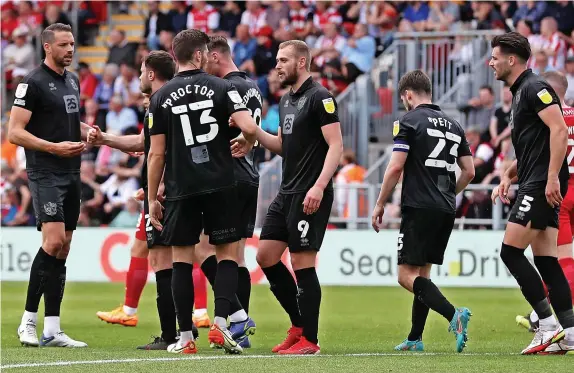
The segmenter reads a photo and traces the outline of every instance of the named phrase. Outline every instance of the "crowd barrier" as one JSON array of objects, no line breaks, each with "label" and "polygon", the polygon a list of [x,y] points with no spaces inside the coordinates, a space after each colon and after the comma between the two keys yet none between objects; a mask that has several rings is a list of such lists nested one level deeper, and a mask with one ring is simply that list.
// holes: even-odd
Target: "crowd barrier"
[{"label": "crowd barrier", "polygon": [[[392,286],[397,285],[397,245],[398,231],[392,230],[382,231],[378,234],[373,231],[345,230],[328,230],[317,261],[318,275],[323,285]],[[444,266],[432,268],[432,279],[437,285],[448,286],[483,287],[515,287],[516,283],[499,258],[499,250],[503,236],[501,231],[453,231],[445,257]],[[129,251],[134,235],[134,229],[93,228],[80,228],[75,232],[67,266],[67,280],[72,281],[101,282],[123,282],[129,263],[130,255]],[[32,228],[3,228],[2,233],[0,265],[2,281],[27,281],[32,262],[41,241],[41,234]],[[246,260],[254,284],[267,283],[262,271],[258,266],[255,259],[259,231],[247,243]],[[287,252],[282,258],[290,269],[289,256]],[[150,269],[148,281],[154,281],[154,277]]]}]

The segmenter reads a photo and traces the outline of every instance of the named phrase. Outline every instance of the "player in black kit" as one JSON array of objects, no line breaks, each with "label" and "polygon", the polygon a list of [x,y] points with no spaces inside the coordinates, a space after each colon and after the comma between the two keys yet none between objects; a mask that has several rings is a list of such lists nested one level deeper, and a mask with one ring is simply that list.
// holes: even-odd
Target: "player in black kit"
[{"label": "player in black kit", "polygon": [[[18,331],[20,342],[24,345],[54,347],[87,347],[86,343],[73,340],[60,330],[60,310],[66,279],[66,262],[73,233],[76,227],[80,209],[81,188],[80,173],[80,155],[86,146],[81,141],[86,139],[90,126],[81,122],[79,113],[80,95],[78,78],[65,70],[72,62],[74,51],[74,38],[70,26],[57,23],[48,27],[42,32],[41,39],[46,57],[40,66],[30,72],[17,87],[10,117],[8,138],[10,142],[25,148],[26,164],[38,230],[42,230],[42,244],[31,266],[25,309]],[[44,331],[40,342],[36,334],[37,312],[41,296],[44,295],[45,309]]]},{"label": "player in black kit", "polygon": [[[282,97],[279,104],[280,116],[280,126],[278,135],[272,135],[257,127],[257,139],[262,146],[283,157],[283,174],[279,193],[270,206],[264,222],[257,255],[257,259],[271,286],[271,290],[290,317],[292,325],[285,340],[272,350],[281,354],[319,354],[318,335],[318,326],[321,290],[315,267],[316,257],[322,243],[333,202],[332,178],[342,154],[342,137],[335,99],[324,87],[313,81],[310,72],[311,57],[309,47],[302,41],[293,40],[281,43],[276,59],[279,78],[284,86],[291,86],[291,91]],[[288,246],[291,254],[291,261],[298,284],[281,260],[282,255]]]},{"label": "player in black kit", "polygon": [[[98,128],[94,128],[88,136],[88,142],[97,145],[106,145],[127,152],[138,152],[143,151],[146,158],[142,167],[142,182],[144,206],[143,214],[145,221],[145,239],[144,243],[149,249],[149,262],[156,276],[157,294],[156,300],[162,333],[160,337],[156,337],[151,343],[138,347],[138,349],[153,350],[166,350],[168,346],[176,342],[177,330],[176,317],[172,293],[172,257],[171,248],[162,243],[160,233],[150,224],[147,191],[147,157],[150,147],[149,128],[154,125],[149,120],[149,112],[146,112],[143,131],[138,135],[131,135],[119,136],[107,133],[102,133]],[[140,86],[141,92],[152,96],[175,75],[175,62],[169,53],[162,51],[152,51],[144,60],[141,65]],[[164,194],[161,187],[159,193],[160,198]]]},{"label": "player in black kit", "polygon": [[[202,70],[207,62],[207,44],[210,38],[199,30],[184,30],[173,39],[173,50],[180,69],[178,74],[155,94],[149,108],[151,145],[148,157],[148,195],[151,224],[162,232],[162,241],[173,248],[173,294],[181,335],[178,342],[168,347],[168,351],[174,353],[193,353],[197,351],[192,334],[193,288],[189,282],[192,276],[195,246],[203,229],[209,233],[209,242],[215,246],[218,263],[215,285],[215,320],[207,336],[211,344],[222,347],[228,352],[239,353],[243,350],[233,339],[227,327],[227,318],[231,313],[231,305],[236,298],[237,280],[237,246],[239,239],[239,216],[236,209],[237,198],[232,155],[229,147],[230,139],[229,120],[231,116],[251,145],[255,142],[256,126],[235,87],[229,82],[208,74]],[[162,212],[163,208],[156,196],[165,165],[165,218]]]},{"label": "player in black kit", "polygon": [[[532,53],[528,40],[518,33],[512,32],[492,38],[491,45],[493,49],[490,64],[494,71],[495,77],[509,85],[513,96],[510,123],[512,140],[516,153],[516,159],[503,176],[500,185],[492,192],[493,203],[498,196],[503,203],[509,203],[507,196],[510,185],[518,180],[519,186],[518,195],[510,214],[501,250],[501,258],[518,283],[524,296],[539,316],[539,327],[530,345],[523,350],[522,355],[542,352],[552,344],[564,339],[566,343],[574,345],[574,317],[569,286],[557,258],[558,213],[560,204],[567,191],[569,174],[566,160],[567,140],[567,128],[562,113],[559,98],[549,84],[525,66]],[[524,251],[528,246],[532,248],[536,270],[524,255]],[[547,298],[540,276],[548,288],[550,303]],[[553,314],[550,305],[554,308],[559,324]]]},{"label": "player in black kit", "polygon": [[[449,331],[454,332],[457,342],[457,351],[461,352],[465,346],[467,338],[467,328],[471,313],[467,308],[455,308],[443,295],[430,278],[432,264],[442,265],[446,248],[454,224],[456,207],[455,196],[462,191],[474,177],[474,166],[471,153],[462,128],[458,123],[441,111],[440,107],[432,103],[431,80],[419,69],[404,74],[399,83],[398,92],[408,112],[393,125],[394,149],[383,179],[383,183],[372,217],[372,225],[377,233],[384,214],[384,206],[403,173],[401,207],[402,219],[398,241],[398,283],[414,295],[412,310],[412,329],[407,339],[397,346],[396,350],[423,351],[422,336],[429,308],[442,315],[449,323]],[[455,171],[457,163],[461,170],[460,178],[456,180]]]}]

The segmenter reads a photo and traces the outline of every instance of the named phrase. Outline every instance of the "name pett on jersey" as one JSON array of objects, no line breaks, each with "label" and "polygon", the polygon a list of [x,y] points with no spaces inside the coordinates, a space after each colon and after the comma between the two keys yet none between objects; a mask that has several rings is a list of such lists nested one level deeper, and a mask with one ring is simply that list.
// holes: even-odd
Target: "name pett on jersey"
[{"label": "name pett on jersey", "polygon": [[455,173],[458,158],[464,156],[470,156],[471,152],[463,130],[460,124],[442,112],[439,106],[431,104],[422,104],[407,113],[393,125],[394,151],[408,152],[403,174],[401,205],[415,208],[438,209],[452,214],[456,209],[455,195],[456,179]]},{"label": "name pett on jersey", "polygon": [[[567,158],[569,173],[574,174],[574,107],[563,107],[563,114],[565,122],[568,128],[568,143]],[[574,177],[569,177],[569,184],[574,186]]]},{"label": "name pett on jersey", "polygon": [[[247,107],[257,126],[261,126],[262,116],[262,95],[256,83],[248,77],[246,73],[237,71],[229,73],[223,78],[233,84],[242,98],[243,104]],[[238,158],[233,158],[235,167],[234,168],[236,181],[251,184],[257,186],[259,185],[259,174],[253,163],[254,150],[244,157]],[[241,130],[235,126],[230,129],[232,138],[239,136]]]},{"label": "name pett on jersey", "polygon": [[201,70],[192,70],[179,73],[151,97],[148,124],[150,136],[162,134],[166,135],[166,160],[164,180],[167,200],[183,199],[189,196],[209,193],[236,185],[229,141],[231,133],[228,121],[234,112],[247,110],[241,97],[232,83],[208,74]]}]

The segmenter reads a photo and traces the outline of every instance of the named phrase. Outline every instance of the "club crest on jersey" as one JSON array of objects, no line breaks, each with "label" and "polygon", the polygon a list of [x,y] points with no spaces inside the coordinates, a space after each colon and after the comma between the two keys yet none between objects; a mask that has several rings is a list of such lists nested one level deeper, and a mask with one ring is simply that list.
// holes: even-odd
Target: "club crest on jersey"
[{"label": "club crest on jersey", "polygon": [[322,100],[324,108],[327,113],[332,114],[335,112],[335,105],[333,99],[334,98],[328,98]]},{"label": "club crest on jersey", "polygon": [[301,110],[305,104],[307,99],[307,98],[308,97],[304,96],[300,98],[297,105],[297,110]]},{"label": "club crest on jersey", "polygon": [[392,132],[394,138],[395,137],[398,135],[400,127],[398,119],[396,122],[395,120],[393,124],[393,128]]},{"label": "club crest on jersey", "polygon": [[153,114],[151,113],[149,113],[148,118],[148,127],[150,130],[153,126]]},{"label": "club crest on jersey", "polygon": [[241,97],[237,91],[229,91],[227,93],[229,97],[232,101],[233,102],[237,104],[241,104],[243,101]]},{"label": "club crest on jersey", "polygon": [[548,89],[543,89],[537,93],[537,95],[541,101],[545,104],[549,104],[552,102],[552,98],[551,94],[546,90]]},{"label": "club crest on jersey", "polygon": [[21,98],[25,97],[28,88],[28,84],[24,83],[20,83],[17,87],[15,94],[16,99],[17,98]]}]

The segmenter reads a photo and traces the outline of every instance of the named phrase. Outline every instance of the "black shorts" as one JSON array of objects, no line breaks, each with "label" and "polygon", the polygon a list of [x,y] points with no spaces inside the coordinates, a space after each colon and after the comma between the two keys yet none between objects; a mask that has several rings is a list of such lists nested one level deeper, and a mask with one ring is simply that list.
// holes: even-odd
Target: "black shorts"
[{"label": "black shorts", "polygon": [[236,187],[205,194],[191,196],[184,199],[165,201],[163,206],[165,207],[161,239],[164,244],[170,246],[191,246],[198,243],[201,232],[205,229],[205,233],[209,235],[209,244],[218,245],[240,241],[239,228],[239,215],[237,209],[238,199]]},{"label": "black shorts", "polygon": [[238,201],[237,206],[239,217],[239,234],[240,238],[251,238],[253,235],[255,226],[257,209],[258,195],[258,187],[250,184],[238,182],[237,187]]},{"label": "black shorts", "polygon": [[455,217],[455,213],[449,213],[439,210],[435,210],[419,208],[402,207],[402,218],[398,240],[398,265],[405,264],[417,266],[424,266],[428,263],[442,265],[444,259],[444,255],[454,225]]},{"label": "black shorts", "polygon": [[[519,190],[516,200],[509,215],[508,221],[519,225],[526,226],[531,223],[530,228],[544,231],[547,227],[555,228],[559,228],[559,207],[554,208],[549,205],[546,199],[545,192],[545,184],[535,189]],[[564,198],[568,188],[568,182],[561,182],[561,193]]]},{"label": "black shorts", "polygon": [[69,173],[43,170],[41,171],[28,171],[29,187],[32,197],[38,231],[41,231],[42,223],[55,222],[63,222],[65,225],[65,231],[72,231],[76,229],[80,212],[81,198],[81,182],[79,173]]},{"label": "black shorts", "polygon": [[149,214],[148,195],[148,189],[144,187],[144,206],[143,217],[145,220],[145,235],[148,249],[152,249],[155,246],[167,246],[163,242],[161,232],[155,229],[151,223]]},{"label": "black shorts", "polygon": [[333,203],[333,191],[325,191],[319,209],[315,214],[307,215],[303,212],[303,202],[307,193],[287,194],[279,193],[269,207],[260,236],[260,240],[275,240],[288,243],[289,252],[298,252],[311,250],[315,251],[319,251],[324,237]]}]

